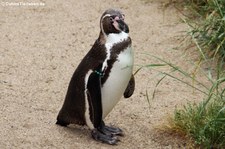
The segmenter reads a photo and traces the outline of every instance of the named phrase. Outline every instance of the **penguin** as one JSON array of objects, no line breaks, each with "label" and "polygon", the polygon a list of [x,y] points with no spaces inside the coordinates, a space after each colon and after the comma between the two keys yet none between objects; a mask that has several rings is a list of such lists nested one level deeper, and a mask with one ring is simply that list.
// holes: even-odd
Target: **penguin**
[{"label": "penguin", "polygon": [[119,140],[118,137],[123,135],[123,131],[120,128],[108,126],[104,123],[104,119],[111,111],[123,95],[125,99],[128,98],[133,94],[135,87],[135,81],[133,73],[132,74],[134,61],[133,50],[131,46],[131,39],[129,35],[129,30],[128,26],[125,22],[125,15],[120,10],[114,9],[107,9],[100,18],[100,32],[99,36],[90,50],[84,57],[76,69],[70,81],[65,99],[62,107],[58,114],[56,124],[62,126],[66,126],[70,124],[87,125],[90,129],[92,138],[98,141],[108,144],[113,145],[117,144]]}]

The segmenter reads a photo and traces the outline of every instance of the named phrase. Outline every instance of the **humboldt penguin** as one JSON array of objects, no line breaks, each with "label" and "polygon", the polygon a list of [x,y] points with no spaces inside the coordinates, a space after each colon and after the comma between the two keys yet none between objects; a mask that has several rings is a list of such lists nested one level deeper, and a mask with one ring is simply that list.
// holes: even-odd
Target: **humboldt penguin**
[{"label": "humboldt penguin", "polygon": [[123,135],[123,131],[119,128],[105,125],[104,119],[118,102],[121,97],[129,98],[133,94],[135,85],[134,77],[132,73],[134,60],[133,55],[133,51],[131,45],[131,39],[129,36],[129,30],[128,26],[125,22],[125,15],[120,10],[112,9],[108,9],[102,14],[100,21],[100,32],[99,36],[90,50],[82,60],[75,71],[70,81],[64,103],[58,115],[56,124],[63,126],[71,124],[87,125],[91,130],[91,134],[94,139],[101,142],[113,145],[119,141],[118,136]]}]

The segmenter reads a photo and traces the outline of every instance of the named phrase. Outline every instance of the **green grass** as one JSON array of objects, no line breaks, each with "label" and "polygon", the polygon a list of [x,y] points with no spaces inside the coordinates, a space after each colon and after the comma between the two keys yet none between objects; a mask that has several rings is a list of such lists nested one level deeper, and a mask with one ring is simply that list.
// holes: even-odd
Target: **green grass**
[{"label": "green grass", "polygon": [[190,17],[184,20],[189,25],[190,29],[189,33],[192,38],[192,39],[197,46],[200,51],[200,52],[205,60],[207,57],[211,57],[215,58],[216,57],[223,61],[224,61],[225,53],[225,1],[223,0],[187,0],[185,5],[189,8],[189,12],[195,17]]},{"label": "green grass", "polygon": [[[155,90],[162,81],[168,77],[175,79],[183,83],[204,95],[204,99],[199,103],[190,102],[182,108],[174,110],[174,116],[170,121],[170,125],[168,128],[175,132],[188,137],[195,143],[196,147],[205,148],[225,148],[225,73],[224,69],[225,59],[225,0],[184,0],[185,5],[181,5],[188,8],[188,15],[185,14],[184,22],[188,24],[189,28],[188,34],[191,38],[190,43],[195,45],[201,56],[198,66],[195,68],[203,71],[200,72],[204,72],[205,76],[212,85],[206,85],[201,81],[196,79],[195,74],[189,73],[185,71],[173,64],[166,61],[162,58],[157,57],[144,53],[147,55],[156,59],[162,63],[159,64],[152,64],[144,66],[150,68],[164,67],[166,66],[171,68],[170,72],[164,72],[157,70],[162,76],[156,84]],[[209,68],[208,72],[205,71],[199,66],[206,61],[210,63],[212,59],[216,64],[213,68]],[[156,95],[154,90],[152,98]],[[149,95],[146,96],[149,103]],[[175,74],[173,73],[178,73],[179,75]],[[175,2],[179,3],[180,1]]]},{"label": "green grass", "polygon": [[[199,103],[191,102],[179,109],[175,110],[173,118],[170,121],[170,126],[167,128],[170,129],[174,132],[179,132],[181,135],[188,136],[191,141],[192,139],[196,146],[203,148],[225,148],[225,87],[225,71],[217,71],[221,73],[215,77],[217,78],[212,78],[208,73],[204,73],[206,78],[212,83],[208,86],[199,80],[196,79],[196,77],[177,66],[169,62],[168,62],[161,58],[145,53],[145,55],[149,56],[161,62],[158,64],[152,64],[143,66],[149,68],[165,67],[169,67],[171,71],[167,72],[157,70],[161,77],[157,83],[156,82],[155,90],[162,81],[168,77],[172,78],[183,83],[189,87],[193,88],[195,90],[204,95],[205,98]],[[218,70],[220,70],[223,64],[218,64]],[[153,95],[154,99],[155,92],[154,90]],[[147,98],[149,103],[149,97]],[[137,72],[141,69],[140,68]]]},{"label": "green grass", "polygon": [[[225,148],[225,73],[224,69],[225,55],[225,0],[185,0],[185,6],[188,7],[189,15],[184,20],[188,25],[190,30],[188,32],[191,38],[191,43],[194,43],[201,56],[201,60],[200,64],[205,61],[212,59],[216,62],[216,68],[210,68],[209,73],[205,73],[205,77],[211,82],[211,86],[206,86],[200,81],[195,78],[195,75],[191,75],[175,65],[165,61],[159,58],[155,58],[168,66],[172,69],[170,73],[160,72],[165,75],[160,81],[160,82],[166,77],[170,77],[175,79],[187,85],[197,91],[198,91],[206,96],[199,104],[192,103],[186,104],[183,108],[175,110],[174,115],[172,119],[171,129],[175,130],[175,131],[188,136],[193,140],[195,144],[202,148]],[[180,78],[190,79],[194,81],[199,86],[196,86]],[[181,77],[175,77],[174,72],[178,72]],[[215,70],[216,76],[212,75],[212,70]],[[202,69],[200,68],[196,66],[197,69]]]},{"label": "green grass", "polygon": [[220,148],[225,147],[225,100],[224,89],[219,91],[216,90],[217,85],[222,84],[225,80],[225,78],[222,78],[222,80],[217,80],[212,86],[209,90],[209,93],[208,97],[198,104],[192,104],[190,103],[182,108],[184,109],[176,109],[174,115],[174,120],[173,118],[174,125],[179,131],[183,132],[193,139],[195,143],[195,144],[199,145],[204,148]]},{"label": "green grass", "polygon": [[190,17],[184,21],[189,25],[190,29],[189,34],[193,42],[196,46],[201,55],[203,60],[207,60],[212,57],[217,63],[216,71],[217,75],[214,80],[211,75],[206,76],[212,84],[210,88],[205,88],[206,97],[201,103],[197,104],[190,104],[186,105],[183,109],[179,109],[175,110],[175,115],[173,120],[176,128],[184,132],[189,136],[192,137],[196,144],[197,144],[204,148],[225,148],[225,74],[224,70],[225,52],[225,0],[188,0],[186,4],[193,17]]}]

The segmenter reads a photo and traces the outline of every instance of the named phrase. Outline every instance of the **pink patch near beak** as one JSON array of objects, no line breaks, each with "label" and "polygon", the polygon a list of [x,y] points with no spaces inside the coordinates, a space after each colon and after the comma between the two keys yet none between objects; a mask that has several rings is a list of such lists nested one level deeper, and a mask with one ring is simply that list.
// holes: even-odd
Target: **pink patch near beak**
[{"label": "pink patch near beak", "polygon": [[113,19],[115,20],[119,20],[121,19],[117,16]]},{"label": "pink patch near beak", "polygon": [[118,20],[119,20],[121,19],[117,16],[116,16],[113,21],[113,25],[117,30],[121,31],[119,27],[119,25],[117,21]]}]

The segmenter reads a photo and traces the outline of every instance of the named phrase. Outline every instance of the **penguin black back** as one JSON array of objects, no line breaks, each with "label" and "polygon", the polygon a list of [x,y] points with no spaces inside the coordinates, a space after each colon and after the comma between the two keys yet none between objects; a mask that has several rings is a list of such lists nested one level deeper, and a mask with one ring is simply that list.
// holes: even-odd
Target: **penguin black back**
[{"label": "penguin black back", "polygon": [[90,51],[86,55],[78,66],[73,75],[69,84],[67,92],[63,106],[60,111],[57,118],[57,124],[65,124],[65,126],[71,123],[75,124],[84,125],[86,124],[84,116],[85,110],[85,101],[83,100],[85,97],[85,91],[84,93],[85,87],[85,76],[89,69],[90,70],[97,70],[101,65],[106,57],[106,52],[105,54],[104,46],[100,43],[99,39],[97,39]]}]

